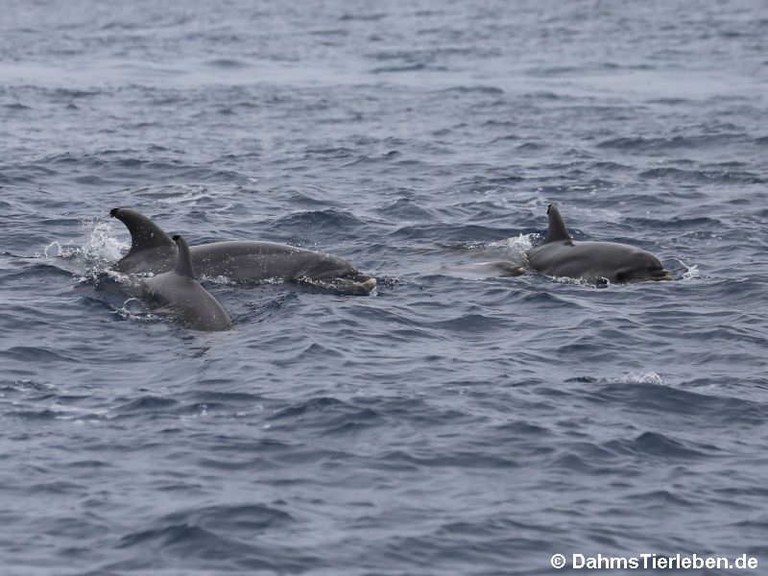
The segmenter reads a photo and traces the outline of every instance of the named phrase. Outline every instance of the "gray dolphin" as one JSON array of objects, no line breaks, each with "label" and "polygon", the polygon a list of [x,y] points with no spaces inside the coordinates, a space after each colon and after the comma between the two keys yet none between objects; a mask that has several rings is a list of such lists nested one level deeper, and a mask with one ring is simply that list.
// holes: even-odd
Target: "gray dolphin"
[{"label": "gray dolphin", "polygon": [[[376,279],[361,273],[347,261],[332,255],[271,242],[253,241],[226,241],[199,245],[190,247],[192,264],[198,274],[211,278],[222,276],[236,282],[257,282],[272,279],[308,284],[338,293],[351,294],[369,294],[376,285]],[[131,234],[132,242],[130,250],[113,268],[124,273],[152,272],[157,273],[165,272],[173,267],[176,251],[174,243],[162,229],[144,215],[127,208],[115,208],[110,211],[111,216],[123,222]]]},{"label": "gray dolphin", "polygon": [[178,248],[174,269],[141,281],[139,287],[140,296],[161,313],[166,313],[182,324],[193,329],[207,331],[215,331],[226,330],[232,327],[232,321],[224,308],[195,278],[189,247],[184,239],[177,235],[172,238]]},{"label": "gray dolphin", "polygon": [[527,253],[527,261],[530,268],[550,276],[579,278],[592,282],[602,282],[607,281],[615,283],[671,279],[671,275],[663,266],[658,258],[646,251],[629,245],[611,242],[577,241],[572,239],[555,204],[550,204],[547,211],[548,217],[548,230],[545,242]]}]

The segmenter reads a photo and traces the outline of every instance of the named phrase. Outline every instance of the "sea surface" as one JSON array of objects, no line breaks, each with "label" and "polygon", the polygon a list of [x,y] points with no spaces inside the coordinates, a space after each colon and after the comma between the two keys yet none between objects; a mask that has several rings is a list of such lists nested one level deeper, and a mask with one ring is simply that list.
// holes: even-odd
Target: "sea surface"
[{"label": "sea surface", "polygon": [[[507,0],[308,1],[4,0],[0,9],[0,575],[352,575],[767,574],[768,564],[768,6],[764,0],[683,1]],[[115,206],[132,207],[193,244],[228,239],[270,240],[343,256],[380,281],[372,296],[341,296],[279,282],[243,287],[220,278],[203,281],[234,317],[233,331],[199,333],[152,314],[122,293],[109,268],[131,244],[126,228],[107,214]],[[543,240],[548,203],[557,202],[575,239],[627,242],[657,254],[675,278],[668,282],[599,286],[533,274],[500,278],[482,263],[499,260],[522,263],[525,251]],[[641,554],[754,557],[761,567],[750,570],[575,570],[572,555],[634,558]],[[551,567],[553,554],[565,555],[566,570]]]}]

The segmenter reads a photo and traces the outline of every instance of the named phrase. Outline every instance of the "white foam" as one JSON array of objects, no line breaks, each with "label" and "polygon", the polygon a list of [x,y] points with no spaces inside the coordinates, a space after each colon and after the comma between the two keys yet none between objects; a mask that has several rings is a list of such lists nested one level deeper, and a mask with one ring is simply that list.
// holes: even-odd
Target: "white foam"
[{"label": "white foam", "polygon": [[534,239],[538,237],[537,233],[524,234],[520,233],[517,237],[511,237],[503,240],[490,242],[486,245],[489,248],[500,248],[505,250],[514,255],[520,256],[524,256],[533,246]]},{"label": "white foam", "polygon": [[204,275],[199,276],[199,280],[205,281],[220,285],[227,285],[232,286],[237,285],[237,282],[229,277],[224,275],[210,276]]},{"label": "white foam", "polygon": [[66,266],[75,276],[79,276],[81,283],[90,281],[101,273],[108,271],[112,263],[120,258],[122,252],[127,246],[114,236],[109,222],[95,220],[82,222],[86,233],[82,245],[74,244],[69,245],[63,244],[59,241],[52,241],[43,249],[43,253],[35,256],[47,259],[57,259],[66,260],[72,263]]},{"label": "white foam", "polygon": [[686,264],[685,262],[678,258],[678,260],[682,266],[686,269],[682,276],[682,280],[692,280],[700,278],[701,276],[698,265],[694,264],[690,265]]},{"label": "white foam", "polygon": [[120,242],[113,234],[111,223],[103,221],[96,221],[85,224],[86,229],[89,229],[88,236],[81,250],[83,256],[87,262],[102,261],[107,261],[111,262],[117,260],[121,257],[123,250],[127,248],[127,244]]},{"label": "white foam", "polygon": [[638,373],[629,373],[612,381],[617,383],[628,384],[645,384],[664,385],[665,383],[661,375],[654,371]]},{"label": "white foam", "polygon": [[146,309],[141,301],[136,298],[130,298],[124,301],[123,305],[115,310],[114,313],[126,320],[148,320],[153,319],[151,314],[147,313]]},{"label": "white foam", "polygon": [[69,254],[65,255],[64,253],[65,251],[61,243],[57,241],[53,241],[45,247],[43,252],[43,256],[48,259],[48,258],[69,257]]}]

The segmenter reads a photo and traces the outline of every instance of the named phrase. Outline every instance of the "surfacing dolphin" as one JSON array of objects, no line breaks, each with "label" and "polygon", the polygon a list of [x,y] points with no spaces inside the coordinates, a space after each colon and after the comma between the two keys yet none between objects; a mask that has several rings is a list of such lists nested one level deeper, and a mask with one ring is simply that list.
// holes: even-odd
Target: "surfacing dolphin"
[{"label": "surfacing dolphin", "polygon": [[[376,279],[361,273],[347,261],[332,255],[276,243],[259,241],[228,241],[190,246],[191,261],[197,274],[210,278],[225,277],[234,282],[259,282],[271,279],[307,284],[337,293],[350,294],[369,294],[376,285]],[[147,217],[129,208],[113,208],[109,214],[124,223],[131,234],[132,242],[130,250],[114,267],[117,271],[125,273],[161,273],[171,269],[174,265],[176,250],[174,243],[163,230]]]},{"label": "surfacing dolphin", "polygon": [[548,217],[548,230],[545,242],[527,253],[527,261],[530,268],[550,276],[575,278],[597,283],[606,281],[616,283],[671,279],[671,275],[663,266],[658,258],[646,251],[629,245],[611,242],[577,241],[572,239],[555,204],[550,204],[547,211]]},{"label": "surfacing dolphin", "polygon": [[174,268],[169,271],[158,274],[150,278],[141,280],[139,286],[139,296],[161,314],[166,314],[186,327],[203,331],[216,331],[227,330],[233,326],[229,315],[219,302],[195,279],[194,268],[187,243],[182,237],[177,235],[172,238],[178,248]]}]

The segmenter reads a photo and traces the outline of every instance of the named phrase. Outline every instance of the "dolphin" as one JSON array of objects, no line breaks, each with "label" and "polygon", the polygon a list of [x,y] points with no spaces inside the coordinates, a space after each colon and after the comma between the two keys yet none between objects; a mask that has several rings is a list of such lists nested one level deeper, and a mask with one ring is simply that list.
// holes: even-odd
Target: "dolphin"
[{"label": "dolphin", "polygon": [[[361,273],[349,262],[333,255],[271,242],[255,241],[226,241],[190,246],[191,261],[197,273],[210,278],[225,277],[234,282],[247,283],[276,279],[316,286],[333,292],[347,294],[369,294],[376,285],[376,279]],[[147,217],[129,208],[115,208],[110,211],[111,216],[123,222],[131,234],[131,247],[128,253],[114,265],[114,270],[125,273],[161,273],[170,270],[174,265],[176,250],[174,243],[163,230]]]},{"label": "dolphin", "polygon": [[620,283],[650,280],[664,280],[671,279],[671,275],[663,266],[657,257],[646,251],[629,245],[614,242],[576,241],[571,238],[558,209],[554,204],[550,204],[547,211],[548,217],[548,229],[547,236],[543,244],[528,251],[526,258],[529,267],[550,276],[577,278],[596,283],[603,282]]},{"label": "dolphin", "polygon": [[174,269],[140,281],[139,295],[161,313],[166,313],[186,327],[203,331],[218,331],[230,329],[233,324],[229,315],[219,302],[195,279],[194,268],[190,255],[190,250],[185,240],[181,236],[175,235],[172,240],[178,248]]}]

